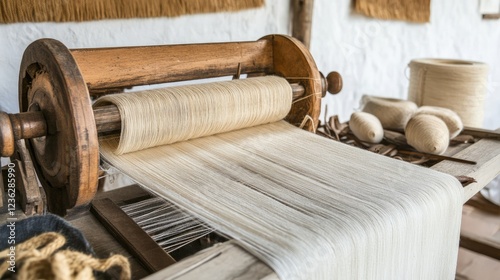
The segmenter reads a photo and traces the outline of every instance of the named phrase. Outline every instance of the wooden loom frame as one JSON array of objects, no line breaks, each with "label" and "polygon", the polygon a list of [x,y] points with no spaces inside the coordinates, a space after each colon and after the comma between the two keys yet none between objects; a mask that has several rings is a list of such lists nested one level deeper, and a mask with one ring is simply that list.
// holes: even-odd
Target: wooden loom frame
[{"label": "wooden loom frame", "polygon": [[165,83],[245,74],[249,76],[276,75],[284,77],[291,83],[295,100],[286,120],[295,125],[300,125],[307,116],[311,121],[305,122],[304,128],[311,131],[317,126],[321,99],[327,87],[333,94],[341,90],[341,79],[339,73],[332,73],[327,77],[330,85],[318,70],[312,56],[302,43],[291,37],[283,35],[270,35],[253,42],[240,42],[89,49],[70,50],[57,40],[41,39],[28,46],[22,60],[19,78],[20,114],[7,114],[0,111],[0,151],[2,156],[11,156],[18,164],[21,175],[23,207],[30,212],[40,212],[44,203],[36,181],[35,169],[46,195],[48,211],[64,215],[66,210],[88,204],[95,195],[97,187],[99,158],[98,143],[98,133],[118,133],[122,124],[116,106],[106,106],[102,108],[92,109],[90,96],[121,92],[134,86]]},{"label": "wooden loom frame", "polygon": [[[76,140],[82,133],[89,136],[96,135],[98,131],[115,131],[117,127],[115,122],[108,121],[116,117],[116,112],[109,108],[103,111],[85,110],[90,103],[89,95],[96,96],[106,93],[119,92],[126,88],[138,85],[233,75],[241,72],[250,75],[274,74],[283,75],[306,64],[306,69],[297,69],[295,73],[312,73],[312,80],[307,76],[291,77],[289,81],[302,87],[302,96],[308,99],[295,104],[298,108],[289,114],[301,121],[300,114],[310,114],[317,122],[320,95],[316,91],[322,92],[326,87],[308,51],[296,40],[286,36],[271,35],[254,42],[222,43],[189,45],[69,50],[58,42],[50,40],[37,41],[26,51],[20,75],[20,97],[21,111],[26,113],[8,115],[4,113],[0,116],[0,134],[1,150],[10,149],[15,150],[14,157],[18,164],[25,185],[38,187],[33,169],[49,163],[32,156],[37,145],[45,148],[73,150],[67,147],[83,148],[83,155],[96,147],[88,139],[83,143],[74,141],[55,144],[43,144],[49,137],[55,137],[62,131],[69,128],[73,132],[65,136]],[[498,146],[490,140],[482,140],[469,149],[462,152],[464,158],[477,158],[478,166],[465,166],[454,163],[443,162],[432,168],[452,174],[473,176],[479,182],[466,187],[467,200],[499,171],[491,167],[499,164]],[[59,203],[65,203],[64,207],[84,205],[94,197],[94,191],[79,193],[81,184],[58,179],[61,184],[57,186],[48,185],[49,195],[53,202],[52,209],[61,210]],[[256,269],[272,278],[276,276],[270,269],[237,246],[226,244],[208,252],[222,258],[232,259],[236,256],[240,257],[238,269],[245,271]],[[69,160],[73,165],[68,166],[84,175],[88,173],[78,170],[78,162],[85,168],[85,158],[91,163],[90,157],[79,157],[80,153],[59,153],[70,154]],[[76,198],[63,198],[65,187],[76,191]],[[184,267],[180,264],[161,273],[170,273]],[[42,98],[28,99],[37,93],[47,97],[45,104]],[[339,88],[339,79],[329,85]],[[215,269],[214,259],[206,264]],[[77,199],[73,205],[63,200]],[[59,102],[67,107],[53,108]],[[41,201],[31,201],[28,205],[36,205]],[[194,258],[206,257],[207,251]],[[24,145],[24,139],[34,138],[27,141],[28,149]],[[29,193],[22,196],[29,202]],[[134,69],[138,64],[145,69]],[[89,175],[97,177],[97,171]],[[296,54],[290,56],[290,49]],[[92,170],[93,164],[86,167]],[[24,192],[31,191],[25,187]]]}]

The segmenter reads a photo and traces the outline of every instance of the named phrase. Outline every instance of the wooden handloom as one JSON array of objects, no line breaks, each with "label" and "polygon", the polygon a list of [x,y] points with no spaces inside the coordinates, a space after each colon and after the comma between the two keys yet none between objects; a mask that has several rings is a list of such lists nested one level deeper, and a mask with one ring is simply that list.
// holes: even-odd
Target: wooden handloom
[{"label": "wooden handloom", "polygon": [[[99,158],[98,139],[99,135],[119,133],[121,125],[118,109],[113,105],[92,109],[91,97],[118,93],[135,86],[229,76],[236,78],[243,74],[249,76],[276,75],[284,77],[291,83],[295,102],[286,120],[298,127],[308,115],[313,121],[305,122],[304,128],[312,131],[317,124],[320,111],[320,100],[327,90],[335,95],[342,89],[342,79],[338,73],[332,72],[326,78],[319,72],[309,51],[296,39],[282,35],[270,35],[253,42],[216,43],[204,44],[89,49],[70,50],[58,41],[47,39],[38,40],[27,47],[22,61],[19,78],[19,94],[20,114],[0,113],[0,151],[2,157],[9,157],[16,163],[19,193],[23,209],[27,214],[42,213],[44,209],[63,215],[69,210],[83,208],[93,200],[96,194],[99,176]],[[262,276],[276,277],[269,268],[241,249],[230,244],[225,244],[197,257],[205,267],[227,272],[226,276],[250,273],[252,268],[259,269]],[[482,139],[473,150],[469,150],[477,159],[479,166],[473,167],[443,162],[433,168],[456,175],[468,175],[479,173],[479,183],[470,185],[466,200],[500,172],[500,158],[497,147]],[[210,255],[229,259],[240,258],[232,264],[238,272],[228,268],[215,267],[210,261],[202,261]],[[177,273],[190,264],[186,263],[171,268],[168,273]],[[199,277],[200,273],[184,277]],[[40,189],[37,180],[44,188]]]},{"label": "wooden handloom", "polygon": [[[320,101],[328,86],[326,80],[318,70],[310,54],[301,43],[290,37],[279,35],[271,35],[254,42],[218,43],[208,44],[68,50],[61,42],[49,39],[37,40],[26,49],[21,64],[19,84],[19,94],[20,114],[0,113],[0,149],[2,157],[12,157],[17,162],[23,178],[21,189],[24,208],[29,212],[41,212],[42,206],[34,169],[45,191],[48,211],[64,214],[66,210],[90,203],[96,192],[98,177],[99,155],[97,139],[99,134],[120,133],[120,115],[115,105],[92,109],[90,96],[121,92],[125,89],[140,85],[156,84],[225,76],[238,76],[245,73],[249,76],[276,75],[287,78],[292,86],[295,102],[286,120],[298,126],[307,115],[315,121],[306,123],[305,128],[311,131],[316,124],[320,110]],[[328,76],[330,92],[340,92],[341,80],[339,73],[333,73]]]},{"label": "wooden handloom", "polygon": [[[64,215],[69,210],[85,208],[95,196],[98,184],[99,164],[98,135],[120,133],[121,122],[118,110],[114,105],[92,109],[92,97],[113,93],[118,93],[135,86],[230,76],[238,79],[243,73],[248,76],[277,75],[287,78],[291,85],[295,102],[287,118],[289,122],[299,126],[307,115],[312,121],[305,122],[305,129],[312,130],[316,127],[320,108],[320,100],[328,88],[333,94],[340,91],[342,84],[340,75],[334,71],[325,79],[318,70],[310,54],[300,42],[288,36],[271,35],[254,42],[246,42],[158,46],[70,50],[58,41],[49,39],[38,40],[27,47],[22,60],[19,78],[19,96],[20,114],[0,113],[0,153],[2,157],[10,157],[16,164],[17,189],[19,193],[19,202],[27,215],[48,211]],[[39,188],[39,181],[43,187]]]}]

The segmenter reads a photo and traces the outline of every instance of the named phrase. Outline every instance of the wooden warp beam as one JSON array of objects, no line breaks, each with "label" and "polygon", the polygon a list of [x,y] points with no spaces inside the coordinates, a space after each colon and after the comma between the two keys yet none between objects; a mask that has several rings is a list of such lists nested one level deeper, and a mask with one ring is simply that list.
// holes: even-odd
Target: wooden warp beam
[{"label": "wooden warp beam", "polygon": [[374,18],[394,20],[402,20],[423,23],[430,21],[430,0],[359,0],[355,0],[354,7],[355,11]]},{"label": "wooden warp beam", "polygon": [[84,21],[108,19],[136,18],[157,17],[173,17],[188,14],[221,12],[228,11],[236,11],[240,10],[260,7],[264,5],[264,0],[190,0],[174,1],[152,0],[110,0],[106,1],[96,0],[83,0],[77,1],[55,0],[46,0],[42,1],[34,0],[2,0],[0,3],[0,23],[33,22],[45,22],[49,21],[58,22]]}]

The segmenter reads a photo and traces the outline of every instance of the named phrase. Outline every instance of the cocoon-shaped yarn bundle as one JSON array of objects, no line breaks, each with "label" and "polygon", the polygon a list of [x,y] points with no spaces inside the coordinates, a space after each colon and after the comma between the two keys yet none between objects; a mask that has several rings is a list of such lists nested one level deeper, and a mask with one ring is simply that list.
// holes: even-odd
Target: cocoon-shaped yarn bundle
[{"label": "cocoon-shaped yarn bundle", "polygon": [[416,111],[415,115],[422,114],[433,115],[439,118],[444,121],[448,128],[449,132],[449,138],[452,139],[458,135],[463,129],[463,124],[461,119],[457,113],[447,108],[432,106],[422,106]]},{"label": "cocoon-shaped yarn bundle", "polygon": [[356,112],[351,115],[349,123],[349,127],[355,136],[362,141],[370,143],[379,143],[383,139],[384,133],[382,125],[377,117],[371,114],[364,112]]},{"label": "cocoon-shaped yarn bundle", "polygon": [[414,116],[409,120],[405,129],[405,134],[407,139],[407,143],[419,151],[422,152],[434,154],[443,154],[446,150],[449,144],[449,133],[448,128],[443,120],[433,115],[421,114]]},{"label": "cocoon-shaped yarn bundle", "polygon": [[382,124],[383,128],[392,129],[404,129],[408,121],[411,117],[417,110],[417,105],[411,101],[390,98],[386,98],[364,95],[362,99],[362,111],[372,114],[378,118]]}]

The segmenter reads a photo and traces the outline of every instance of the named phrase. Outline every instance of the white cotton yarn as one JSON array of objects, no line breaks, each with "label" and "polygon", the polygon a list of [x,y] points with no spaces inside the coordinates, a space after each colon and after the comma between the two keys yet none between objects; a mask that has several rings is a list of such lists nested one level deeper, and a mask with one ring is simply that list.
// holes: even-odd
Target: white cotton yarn
[{"label": "white cotton yarn", "polygon": [[448,128],[449,132],[449,139],[452,139],[459,135],[463,128],[463,124],[458,114],[451,110],[446,108],[433,106],[423,106],[419,107],[415,114],[415,115],[424,114],[429,115],[433,115],[439,118],[444,121]]},{"label": "white cotton yarn", "polygon": [[120,155],[115,155],[118,139],[101,139],[101,154],[103,158],[151,191],[170,201],[216,230],[232,238],[236,243],[271,267],[281,279],[293,280],[354,279],[394,280],[441,279],[453,279],[457,261],[463,189],[454,177],[365,151],[307,132],[281,121]]},{"label": "white cotton yarn", "polygon": [[[292,102],[292,88],[285,78],[274,76],[265,76],[238,80],[164,88],[131,93],[109,95],[99,98],[93,106],[98,106],[113,103],[118,107],[122,120],[127,119],[130,121],[122,122],[121,131],[122,139],[116,152],[120,154],[215,134],[277,121],[285,118],[290,110]],[[144,138],[138,140],[128,135],[144,135]],[[149,112],[155,112],[152,116]]]},{"label": "white cotton yarn", "polygon": [[[122,112],[122,126],[128,129],[132,127],[138,130],[120,134],[120,138],[100,138],[100,150],[102,158],[147,188],[218,231],[230,237],[239,245],[271,267],[281,279],[398,279],[452,279],[455,273],[463,196],[463,189],[456,179],[452,176],[373,154],[302,130],[282,121],[265,124],[159,146],[157,141],[147,141],[151,138],[164,139],[158,132],[169,134],[163,127],[179,121],[187,126],[183,128],[191,132],[190,120],[174,116],[165,117],[164,107],[172,108],[164,99],[154,92],[137,98],[133,95],[117,95],[107,101],[117,104]],[[226,127],[241,115],[247,115],[246,108],[239,108],[228,115],[223,106],[211,118],[216,122],[222,118],[220,127]],[[211,107],[234,103],[244,107],[253,105],[231,101],[226,98],[244,99],[248,97],[234,97],[231,93],[212,99]],[[260,104],[259,99],[270,100],[285,98],[284,93],[275,91],[276,86],[270,86],[270,92],[248,100]],[[273,101],[273,105],[263,105],[261,115],[282,115],[283,105]],[[153,147],[123,154],[117,153],[116,149],[133,150],[144,141]],[[200,101],[188,100],[186,108],[197,108]],[[238,90],[238,95],[248,95],[254,92]],[[139,125],[156,126],[149,129],[141,129]],[[199,88],[191,87],[189,91],[198,92]],[[255,121],[251,117],[247,124],[252,125]],[[262,118],[256,113],[255,120]],[[179,99],[168,99],[175,103]],[[184,92],[190,96],[194,93]]]},{"label": "white cotton yarn", "polygon": [[410,145],[420,152],[435,154],[443,154],[449,146],[449,132],[448,128],[443,120],[433,115],[419,114],[412,117],[407,124],[405,130],[405,134],[408,144]]},{"label": "white cotton yarn", "polygon": [[378,118],[371,114],[364,112],[354,112],[351,116],[349,122],[349,127],[355,136],[362,141],[370,143],[379,143],[383,140],[384,133],[382,125]]},{"label": "white cotton yarn", "polygon": [[465,126],[481,127],[484,116],[484,103],[487,87],[488,65],[480,62],[446,59],[414,59],[409,64],[410,72],[409,95],[408,99],[420,106],[426,105],[442,107],[450,109],[458,114]]},{"label": "white cotton yarn", "polygon": [[[421,152],[436,154],[441,154],[445,152],[449,144],[449,140],[459,135],[463,128],[463,124],[458,114],[447,108],[435,106],[425,106],[419,107],[411,101],[380,97],[365,95],[362,99],[362,109],[364,113],[369,113],[379,120],[384,129],[404,129],[407,138],[407,142],[416,149]],[[360,140],[371,143],[377,143],[367,135],[369,129],[373,129],[376,125],[374,119],[369,117],[370,121],[360,119],[369,118],[365,116],[358,116],[353,114],[349,123],[352,131]],[[426,116],[433,116],[436,118],[431,118]],[[426,117],[416,117],[421,115]],[[354,115],[354,123],[352,120]],[[411,124],[409,122],[414,119]]]},{"label": "white cotton yarn", "polygon": [[413,102],[405,100],[364,95],[361,101],[361,110],[377,117],[380,121],[383,127],[387,129],[404,129],[409,119],[417,109],[417,105]]}]

